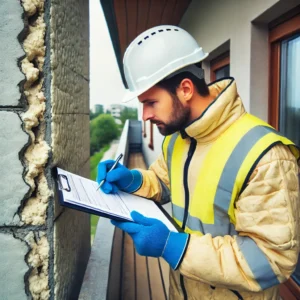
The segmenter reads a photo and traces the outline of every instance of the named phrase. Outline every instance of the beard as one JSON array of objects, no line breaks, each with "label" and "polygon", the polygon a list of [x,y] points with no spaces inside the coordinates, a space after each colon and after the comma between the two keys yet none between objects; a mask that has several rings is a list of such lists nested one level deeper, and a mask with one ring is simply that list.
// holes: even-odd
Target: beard
[{"label": "beard", "polygon": [[188,122],[189,121],[190,113],[190,109],[189,107],[185,107],[180,101],[176,95],[172,95],[173,103],[172,110],[170,114],[170,120],[166,122],[158,121],[160,120],[156,120],[150,121],[154,124],[156,124],[159,131],[162,135],[166,136],[174,133],[184,128]]}]

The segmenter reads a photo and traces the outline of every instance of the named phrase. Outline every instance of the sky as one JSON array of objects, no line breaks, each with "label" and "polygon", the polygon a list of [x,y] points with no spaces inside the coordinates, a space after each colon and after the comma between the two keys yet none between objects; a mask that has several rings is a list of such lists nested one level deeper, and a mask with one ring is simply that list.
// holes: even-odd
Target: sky
[{"label": "sky", "polygon": [[[100,2],[100,0],[90,0],[90,109],[96,104],[104,104],[106,107],[111,104],[122,104],[121,101],[126,92],[122,82],[110,37]],[[134,100],[125,105],[137,107],[137,102]]]}]

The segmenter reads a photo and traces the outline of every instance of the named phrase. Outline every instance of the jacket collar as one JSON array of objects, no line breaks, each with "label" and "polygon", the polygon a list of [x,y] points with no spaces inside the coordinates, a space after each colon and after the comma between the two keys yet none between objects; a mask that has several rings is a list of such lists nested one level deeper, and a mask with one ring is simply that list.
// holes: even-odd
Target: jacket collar
[{"label": "jacket collar", "polygon": [[218,95],[215,99],[199,117],[190,123],[182,130],[180,132],[183,138],[190,137],[195,139],[201,143],[206,143],[215,139],[231,125],[235,121],[246,112],[242,102],[238,94],[235,80],[231,77],[225,79],[211,83],[209,86],[210,89],[215,89]]}]

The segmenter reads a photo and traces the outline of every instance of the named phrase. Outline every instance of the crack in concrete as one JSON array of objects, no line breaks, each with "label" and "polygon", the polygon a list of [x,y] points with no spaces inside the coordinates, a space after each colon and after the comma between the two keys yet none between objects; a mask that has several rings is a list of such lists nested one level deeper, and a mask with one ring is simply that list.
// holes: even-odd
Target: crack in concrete
[{"label": "crack in concrete", "polygon": [[29,271],[24,276],[25,291],[28,296],[33,299],[49,299],[51,291],[49,287],[49,276],[48,272],[49,266],[50,248],[47,236],[46,216],[47,214],[48,202],[52,195],[52,191],[49,188],[45,173],[45,167],[49,156],[50,146],[46,143],[45,138],[46,125],[44,117],[46,101],[43,91],[43,69],[45,53],[45,37],[44,6],[44,0],[20,0],[23,10],[24,30],[19,34],[18,39],[26,54],[18,60],[18,65],[25,76],[25,80],[20,83],[20,89],[24,100],[24,104],[25,111],[20,111],[18,115],[22,120],[22,130],[28,134],[28,142],[19,153],[20,159],[24,167],[23,178],[29,189],[22,201],[18,210],[18,214],[21,220],[21,226],[0,227],[0,231],[8,231],[13,232],[13,235],[20,238],[27,243],[29,250],[25,257],[25,261],[29,267]]},{"label": "crack in concrete", "polygon": [[91,115],[88,113],[55,113],[55,115]]},{"label": "crack in concrete", "polygon": [[49,189],[44,173],[44,168],[48,159],[50,147],[45,140],[45,125],[44,116],[46,99],[43,92],[43,78],[41,74],[43,68],[45,52],[44,40],[45,36],[44,9],[44,0],[22,0],[24,11],[24,16],[28,22],[28,33],[23,42],[23,46],[26,56],[21,63],[22,70],[26,77],[24,85],[24,93],[28,102],[28,109],[21,116],[23,123],[23,128],[30,137],[30,142],[23,154],[23,161],[26,170],[24,179],[30,187],[30,194],[28,198],[23,201],[20,212],[20,216],[22,221],[27,224],[40,225],[46,223],[46,213],[48,204],[48,200],[52,193]]},{"label": "crack in concrete", "polygon": [[20,233],[24,231],[25,228],[28,231],[45,230],[47,229],[46,226],[36,226],[26,225],[22,226],[6,225],[2,225],[4,226],[0,226],[0,232],[4,233],[8,233],[12,231],[16,232],[20,231]]},{"label": "crack in concrete", "polygon": [[24,112],[26,109],[22,106],[5,106],[1,105],[0,107],[0,111],[6,111],[13,112],[17,111]]},{"label": "crack in concrete", "polygon": [[78,76],[85,80],[85,81],[89,82],[90,80],[91,79],[87,78],[83,75],[79,73],[72,68],[71,68],[67,65],[63,63],[62,64],[65,68],[66,66],[66,68],[74,73]]},{"label": "crack in concrete", "polygon": [[65,211],[65,207],[63,207],[62,210],[56,217],[53,221],[53,223],[55,223]]}]

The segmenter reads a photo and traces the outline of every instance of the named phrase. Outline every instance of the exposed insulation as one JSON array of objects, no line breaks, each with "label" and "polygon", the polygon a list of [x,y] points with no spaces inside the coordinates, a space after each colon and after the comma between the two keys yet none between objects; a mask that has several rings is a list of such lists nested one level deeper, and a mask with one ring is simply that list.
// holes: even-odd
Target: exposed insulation
[{"label": "exposed insulation", "polygon": [[22,0],[23,7],[28,16],[30,16],[34,15],[37,11],[38,10],[43,11],[44,9],[44,1],[36,0]]},{"label": "exposed insulation", "polygon": [[22,1],[25,12],[30,16],[36,14],[37,18],[29,26],[29,32],[23,43],[24,50],[26,55],[22,62],[22,70],[26,77],[26,81],[24,85],[24,93],[27,99],[28,105],[27,111],[21,116],[24,123],[24,128],[31,138],[31,145],[29,145],[25,153],[26,172],[25,179],[29,185],[32,193],[34,192],[33,196],[26,201],[24,208],[21,213],[21,219],[24,223],[34,225],[40,225],[45,224],[48,200],[52,193],[49,189],[44,174],[44,167],[47,162],[50,148],[45,139],[45,126],[44,117],[46,100],[42,89],[43,81],[40,77],[40,73],[43,67],[45,52],[45,47],[44,43],[45,31],[44,15],[43,11],[44,7],[44,1],[40,0],[26,0]]},{"label": "exposed insulation", "polygon": [[49,245],[46,236],[41,233],[40,234],[41,237],[36,241],[34,237],[33,233],[30,233],[26,239],[31,248],[31,250],[28,255],[27,262],[32,268],[29,278],[29,288],[31,292],[33,300],[44,300],[49,299],[50,291],[48,283],[48,275],[49,253]]},{"label": "exposed insulation", "polygon": [[45,53],[44,39],[45,31],[44,15],[42,12],[41,15],[36,19],[32,25],[29,25],[29,33],[23,43],[24,49],[24,50],[29,61],[36,59],[38,63],[39,61],[39,66],[40,68],[43,64]]},{"label": "exposed insulation", "polygon": [[[24,202],[24,206],[21,212],[21,219],[23,223],[33,225],[44,225],[46,222],[46,217],[49,198],[53,192],[49,190],[47,181],[44,172],[44,168],[48,159],[50,148],[45,139],[45,125],[44,115],[46,107],[45,102],[46,100],[43,91],[43,79],[41,75],[43,68],[45,53],[45,45],[44,0],[22,0],[24,10],[27,17],[35,16],[29,20],[29,27],[28,34],[23,43],[23,47],[26,55],[21,64],[22,70],[26,77],[24,85],[24,94],[26,97],[28,105],[27,111],[21,115],[23,122],[25,131],[30,135],[30,144],[25,151],[23,160],[26,169],[25,176],[25,180],[30,187],[31,194]],[[31,249],[27,257],[27,263],[32,268],[27,281],[32,298],[42,300],[50,298],[50,291],[48,282],[49,244],[45,234],[39,234],[40,238],[36,238],[32,232],[27,237],[27,241]]]},{"label": "exposed insulation", "polygon": [[44,218],[48,204],[48,199],[51,194],[47,186],[47,182],[45,177],[43,173],[40,173],[38,179],[37,195],[29,199],[26,206],[24,208],[22,214],[22,218],[25,223],[34,225],[38,225],[44,223]]}]

